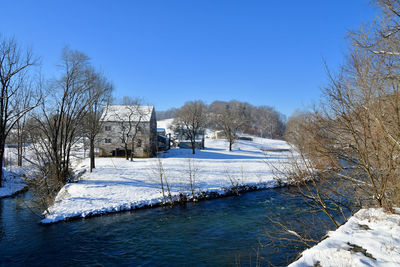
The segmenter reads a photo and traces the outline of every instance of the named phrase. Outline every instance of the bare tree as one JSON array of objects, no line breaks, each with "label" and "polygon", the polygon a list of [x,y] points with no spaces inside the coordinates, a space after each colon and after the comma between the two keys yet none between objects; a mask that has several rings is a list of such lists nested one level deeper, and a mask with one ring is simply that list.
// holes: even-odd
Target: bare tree
[{"label": "bare tree", "polygon": [[171,191],[171,186],[168,180],[167,174],[165,169],[164,166],[162,158],[158,157],[157,156],[157,160],[155,168],[153,168],[153,175],[157,176],[159,180],[160,185],[163,198],[163,204],[167,204],[167,196],[169,200],[171,205],[175,204],[174,203],[174,202]]},{"label": "bare tree", "polygon": [[165,181],[166,177],[165,176],[165,172],[162,160],[158,156],[157,160],[157,164],[156,173],[158,176],[160,180],[160,184],[162,192],[163,199],[163,203],[166,203],[165,185]]},{"label": "bare tree", "polygon": [[[25,90],[18,92],[18,101],[12,104],[12,108],[18,112],[23,111],[26,107],[33,106],[37,106],[38,97],[41,98],[40,93],[40,83],[35,85],[33,81],[26,84],[26,85],[29,90]],[[28,131],[26,126],[29,119],[29,113],[19,119],[14,126],[14,130],[15,140],[17,147],[17,165],[22,167],[23,158],[26,144],[28,140]],[[35,94],[39,91],[39,96]],[[37,89],[33,89],[36,85]]]},{"label": "bare tree", "polygon": [[[311,207],[325,215],[331,223],[320,222],[319,227],[330,225],[337,227],[352,213],[360,207],[378,206],[393,212],[393,206],[400,206],[400,185],[399,172],[400,160],[398,156],[400,152],[400,41],[400,0],[381,0],[376,2],[383,9],[380,18],[370,24],[368,29],[363,28],[350,34],[352,45],[344,63],[336,73],[328,71],[329,83],[324,90],[324,97],[320,105],[311,112],[298,113],[291,117],[288,122],[285,137],[295,147],[298,154],[291,168],[279,173],[295,186],[295,193],[301,196]],[[286,232],[285,241],[296,241],[305,245],[314,243],[313,239],[302,236],[280,221],[279,228]],[[309,228],[309,221],[300,223]]]},{"label": "bare tree", "polygon": [[[17,98],[22,95],[22,92],[27,95],[30,89],[27,83],[28,73],[30,69],[36,62],[33,58],[32,54],[29,50],[25,51],[22,51],[14,39],[1,38],[0,43],[0,124],[0,164],[3,165],[4,154],[5,150],[5,141],[11,130],[26,113],[30,111],[38,105],[40,98],[40,94],[35,94],[39,96],[34,103],[30,102],[25,102],[26,106],[20,106],[20,109],[13,109],[21,99]],[[0,186],[1,188],[3,173],[2,168],[0,168]]]},{"label": "bare tree", "polygon": [[[364,193],[368,195],[381,207],[391,209],[394,196],[398,195],[399,183],[397,177],[399,163],[396,155],[400,152],[398,144],[400,137],[400,114],[399,110],[400,98],[399,90],[400,80],[394,73],[388,75],[387,71],[390,67],[383,58],[376,58],[375,55],[356,48],[351,54],[347,63],[340,74],[336,76],[331,75],[331,84],[325,91],[329,106],[325,106],[324,118],[331,126],[331,145],[325,149],[330,152],[330,156],[344,161],[351,166],[352,172],[346,172],[344,178],[354,181]],[[341,165],[336,164],[338,170],[344,169]]]},{"label": "bare tree", "polygon": [[376,2],[381,9],[381,16],[368,27],[364,27],[357,31],[352,31],[349,35],[353,45],[347,56],[346,60],[337,73],[328,72],[330,82],[324,91],[324,100],[302,129],[304,137],[296,144],[298,149],[303,149],[307,158],[315,167],[319,174],[323,174],[338,183],[346,184],[355,189],[357,197],[367,206],[374,204],[389,210],[400,204],[400,181],[398,177],[400,163],[397,155],[400,153],[400,47],[399,43],[400,35],[400,2],[396,0],[381,0]]},{"label": "bare tree", "polygon": [[[137,98],[133,99],[125,96],[123,100],[122,110],[118,108],[115,112],[115,117],[117,117],[120,125],[120,139],[124,146],[126,160],[130,159],[132,162],[135,155],[135,149],[137,145],[141,145],[141,141],[138,137],[145,131],[142,127],[143,123],[147,117],[151,116],[151,110],[150,106],[143,105],[141,100]],[[130,153],[128,152],[130,147]]]},{"label": "bare tree", "polygon": [[143,121],[146,117],[150,116],[151,111],[149,107],[140,105],[141,100],[137,100],[133,102],[137,104],[135,105],[130,106],[130,112],[134,114],[136,114],[136,118],[134,121],[130,121],[131,127],[133,131],[132,131],[130,136],[131,148],[131,155],[130,160],[133,161],[133,158],[135,154],[135,147],[138,145],[142,146],[141,141],[142,140],[137,138],[144,132],[144,130],[141,125]]},{"label": "bare tree", "polygon": [[188,158],[187,164],[188,169],[187,170],[187,174],[189,179],[190,193],[191,191],[193,201],[196,201],[196,197],[195,193],[197,185],[198,176],[199,168],[194,159],[195,158]]},{"label": "bare tree", "polygon": [[300,152],[304,162],[297,170],[293,170],[290,176],[295,177],[303,185],[301,189],[306,188],[304,183],[312,181],[315,185],[304,196],[314,200],[323,210],[330,206],[326,202],[334,205],[338,202],[331,199],[341,196],[341,192],[354,192],[352,198],[364,206],[376,205],[391,210],[394,205],[399,205],[400,198],[399,194],[400,184],[398,177],[400,163],[397,155],[400,151],[399,141],[400,137],[400,77],[397,72],[397,63],[393,65],[397,59],[388,59],[372,52],[367,49],[355,46],[349,55],[346,63],[336,75],[329,73],[330,83],[324,90],[325,99],[317,110],[302,117],[304,119],[296,126],[291,119],[288,124],[288,131],[292,131],[290,140]]},{"label": "bare tree", "polygon": [[58,188],[51,188],[51,192],[57,192],[61,187],[71,176],[70,170],[71,160],[71,152],[72,146],[79,140],[78,135],[83,134],[82,126],[84,119],[92,100],[88,96],[86,71],[89,65],[89,58],[81,52],[65,48],[62,53],[61,70],[61,77],[57,80],[50,83],[46,100],[42,103],[40,111],[34,114],[34,122],[30,130],[32,141],[32,145],[36,151],[37,164],[42,171],[44,179],[55,181],[47,184],[52,184]]},{"label": "bare tree", "polygon": [[179,131],[186,137],[190,140],[192,149],[192,154],[195,154],[196,143],[196,139],[200,133],[204,131],[207,121],[206,115],[207,107],[205,103],[200,100],[192,101],[186,102],[184,106],[183,106],[177,111],[174,119],[173,124],[174,129]]},{"label": "bare tree", "polygon": [[216,129],[222,130],[229,143],[229,151],[232,151],[232,146],[237,138],[237,133],[241,130],[243,130],[248,123],[250,117],[245,105],[242,103],[235,101],[231,101],[222,106],[215,107],[210,109],[211,115],[211,119]]},{"label": "bare tree", "polygon": [[95,144],[97,136],[101,130],[104,124],[101,118],[102,114],[106,113],[110,102],[112,97],[113,85],[101,74],[90,68],[85,71],[85,79],[88,97],[90,100],[88,107],[88,111],[85,117],[85,129],[86,135],[89,140],[90,173],[95,167]]}]

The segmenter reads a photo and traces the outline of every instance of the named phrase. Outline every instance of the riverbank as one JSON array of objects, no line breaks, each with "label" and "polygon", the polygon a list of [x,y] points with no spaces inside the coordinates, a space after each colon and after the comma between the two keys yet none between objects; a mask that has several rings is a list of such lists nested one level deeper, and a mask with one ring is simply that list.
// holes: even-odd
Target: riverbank
[{"label": "riverbank", "polygon": [[[344,224],[335,231],[330,231],[325,239],[315,246],[302,252],[301,258],[290,265],[290,267],[305,266],[400,266],[400,214],[389,214],[380,209],[363,209],[359,211]],[[400,213],[400,209],[396,210]]]},{"label": "riverbank", "polygon": [[[290,159],[292,154],[290,146],[284,141],[258,138],[251,141],[239,140],[232,151],[227,151],[228,143],[224,140],[206,139],[206,149],[196,151],[195,155],[191,155],[191,150],[177,149],[171,149],[159,158],[141,159],[136,159],[132,162],[122,158],[96,158],[96,169],[91,173],[87,172],[83,174],[78,182],[66,184],[56,197],[55,204],[49,208],[50,213],[40,222],[48,223],[121,211],[164,205],[171,201],[168,195],[167,183],[169,185],[172,201],[178,201],[185,197],[189,202],[194,198],[211,198],[234,194],[238,190],[255,190],[276,187],[281,185],[276,179],[276,174],[270,164],[284,168],[290,167]],[[85,159],[78,166],[77,171],[85,169],[89,166],[89,160]],[[163,173],[165,198],[163,197],[159,173]]]},{"label": "riverbank", "polygon": [[24,181],[18,174],[11,172],[9,172],[3,169],[3,174],[2,187],[0,187],[0,198],[8,197],[13,196],[19,193],[26,191],[28,188]]}]

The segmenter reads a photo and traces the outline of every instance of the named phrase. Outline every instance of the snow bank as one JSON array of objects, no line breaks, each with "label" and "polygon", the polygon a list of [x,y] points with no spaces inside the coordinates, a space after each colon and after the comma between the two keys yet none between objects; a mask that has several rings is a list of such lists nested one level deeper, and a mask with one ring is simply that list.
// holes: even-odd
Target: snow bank
[{"label": "snow bank", "polygon": [[[253,188],[268,188],[277,186],[273,169],[266,162],[282,166],[289,166],[291,157],[290,146],[283,141],[259,138],[255,137],[253,141],[238,141],[231,152],[227,151],[228,143],[224,140],[216,140],[206,139],[206,150],[197,150],[195,155],[191,155],[191,150],[181,149],[172,149],[165,153],[161,160],[174,199],[178,199],[180,193],[185,193],[190,199],[191,195],[189,180],[189,161],[195,173],[195,182],[194,187],[196,196],[207,194],[222,195],[229,193],[233,186],[249,186]],[[50,212],[41,223],[51,223],[76,217],[83,217],[150,206],[159,205],[164,201],[161,191],[159,176],[157,168],[159,162],[157,158],[141,159],[136,159],[132,162],[121,158],[96,158],[96,168],[92,173],[86,172],[77,183],[67,184],[58,194],[54,205],[49,210]],[[78,171],[90,165],[87,158],[79,164]],[[264,153],[262,149],[272,149],[277,149]]]},{"label": "snow bank", "polygon": [[0,198],[11,196],[16,194],[19,192],[24,191],[27,187],[27,186],[22,178],[16,174],[7,171],[3,169],[3,175],[2,187],[0,187]]},{"label": "snow bank", "polygon": [[358,212],[343,225],[336,230],[328,233],[328,237],[315,246],[304,251],[300,259],[290,265],[291,267],[300,266],[400,266],[400,215],[386,213],[381,209],[363,209]]}]

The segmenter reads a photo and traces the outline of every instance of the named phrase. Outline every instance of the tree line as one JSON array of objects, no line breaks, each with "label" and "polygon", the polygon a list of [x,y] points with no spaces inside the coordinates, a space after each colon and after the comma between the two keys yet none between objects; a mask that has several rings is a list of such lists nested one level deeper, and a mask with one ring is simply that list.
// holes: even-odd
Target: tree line
[{"label": "tree line", "polygon": [[187,139],[191,141],[193,155],[195,152],[195,142],[196,136],[200,133],[206,128],[223,131],[223,136],[229,141],[229,150],[232,151],[232,146],[237,138],[239,133],[244,133],[262,137],[277,138],[282,138],[285,130],[285,116],[277,111],[273,108],[268,106],[254,106],[248,103],[234,100],[228,102],[224,101],[215,101],[209,105],[200,100],[195,101],[188,101],[180,109],[172,109],[163,114],[171,114],[174,119],[172,128],[176,131],[183,133]]},{"label": "tree line", "polygon": [[[73,175],[71,168],[72,147],[82,138],[89,140],[90,148],[91,169],[95,167],[94,162],[94,150],[95,140],[102,127],[100,119],[103,107],[111,101],[113,87],[106,77],[92,65],[88,56],[81,52],[67,47],[63,49],[58,68],[58,77],[45,80],[39,72],[40,62],[29,49],[24,49],[12,38],[0,37],[0,162],[3,167],[5,147],[7,138],[13,138],[17,146],[18,165],[22,166],[23,151],[26,144],[30,144],[30,156],[24,159],[37,167],[37,174],[28,181],[39,196],[44,196],[43,202],[50,201],[67,181],[71,179]],[[0,167],[0,187],[3,179],[3,169]],[[46,207],[48,203],[44,203]]]}]

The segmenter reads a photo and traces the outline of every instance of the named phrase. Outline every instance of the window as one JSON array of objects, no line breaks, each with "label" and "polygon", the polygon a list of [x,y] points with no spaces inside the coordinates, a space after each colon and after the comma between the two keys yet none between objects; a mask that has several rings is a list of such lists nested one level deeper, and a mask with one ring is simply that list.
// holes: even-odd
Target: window
[{"label": "window", "polygon": [[113,141],[110,139],[106,138],[105,141],[105,143],[111,143]]},{"label": "window", "polygon": [[142,146],[142,141],[143,140],[139,139],[137,141],[137,146],[138,148]]},{"label": "window", "polygon": [[105,126],[105,131],[111,131],[111,126]]}]

